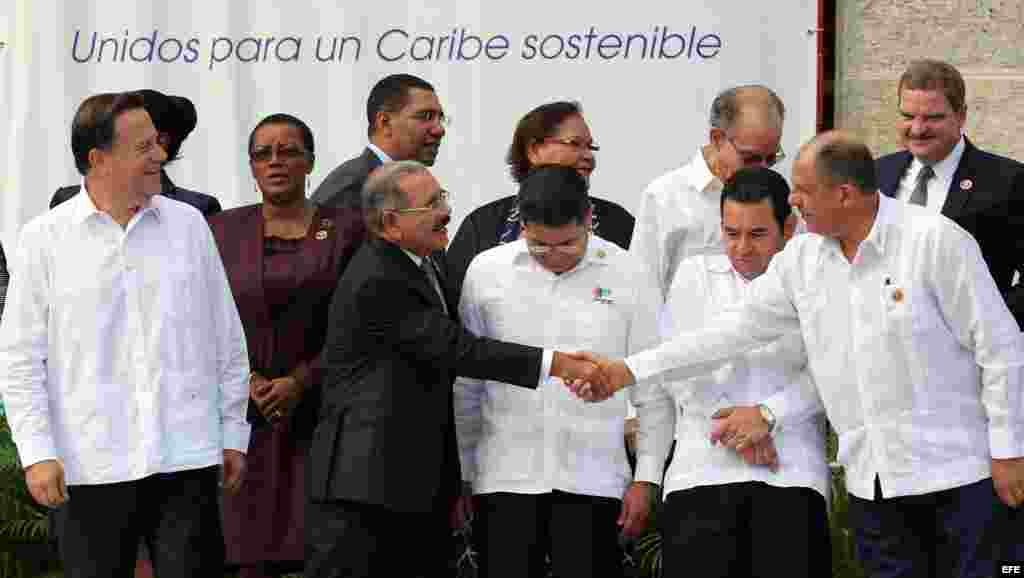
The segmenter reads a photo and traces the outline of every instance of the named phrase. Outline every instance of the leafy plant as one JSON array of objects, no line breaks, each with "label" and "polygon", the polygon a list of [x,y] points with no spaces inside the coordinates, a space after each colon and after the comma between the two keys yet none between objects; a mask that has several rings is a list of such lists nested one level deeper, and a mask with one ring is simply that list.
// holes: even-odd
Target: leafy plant
[{"label": "leafy plant", "polygon": [[50,547],[49,528],[46,509],[34,502],[25,484],[24,476],[6,417],[0,414],[0,578],[19,578],[39,575],[59,567]]}]

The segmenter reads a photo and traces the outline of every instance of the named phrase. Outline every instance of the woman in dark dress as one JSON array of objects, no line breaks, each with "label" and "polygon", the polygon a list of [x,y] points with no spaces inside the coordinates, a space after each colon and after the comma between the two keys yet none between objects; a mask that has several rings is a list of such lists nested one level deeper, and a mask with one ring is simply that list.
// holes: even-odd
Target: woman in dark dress
[{"label": "woman in dark dress", "polygon": [[254,578],[301,571],[304,551],[304,460],[309,437],[315,424],[318,403],[317,360],[324,344],[328,308],[337,280],[365,235],[361,213],[345,209],[317,207],[305,198],[306,180],[314,165],[314,137],[306,124],[290,115],[276,114],[263,119],[252,131],[249,141],[250,168],[264,202],[222,212],[210,220],[245,330],[251,368],[248,419],[253,425],[248,454],[246,480],[238,495],[224,497],[223,512],[227,562],[240,566],[240,578]]}]

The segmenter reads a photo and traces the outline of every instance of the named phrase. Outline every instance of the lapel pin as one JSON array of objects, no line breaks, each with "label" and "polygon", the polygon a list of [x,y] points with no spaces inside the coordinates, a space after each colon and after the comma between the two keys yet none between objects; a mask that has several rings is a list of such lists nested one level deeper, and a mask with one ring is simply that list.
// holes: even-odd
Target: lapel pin
[{"label": "lapel pin", "polygon": [[315,238],[318,240],[323,240],[327,238],[329,233],[325,230],[320,230],[315,234]]},{"label": "lapel pin", "polygon": [[970,191],[973,187],[973,181],[970,179],[963,179],[960,183],[960,189],[964,191]]}]

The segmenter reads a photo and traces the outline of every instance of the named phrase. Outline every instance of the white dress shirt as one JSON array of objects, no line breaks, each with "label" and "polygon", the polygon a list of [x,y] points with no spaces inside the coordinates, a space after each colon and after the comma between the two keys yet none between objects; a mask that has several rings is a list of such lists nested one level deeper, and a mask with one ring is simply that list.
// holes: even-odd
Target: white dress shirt
[{"label": "white dress shirt", "polygon": [[[955,173],[961,159],[965,146],[965,141],[963,135],[946,158],[932,166],[935,174],[927,184],[927,208],[935,213],[941,212],[946,200]],[[916,187],[918,176],[924,165],[921,161],[914,157],[900,181],[898,189],[898,198],[905,202],[909,201]]]},{"label": "white dress shirt", "polygon": [[242,326],[214,239],[203,215],[189,205],[155,194],[123,229],[108,214],[98,211],[83,184],[83,193],[30,221],[21,231],[0,339],[0,387],[22,463],[26,466],[53,458],[63,462],[67,484],[102,484],[136,480],[152,474],[200,468],[223,463],[223,448],[246,452],[251,428],[246,421],[249,365]]},{"label": "white dress shirt", "polygon": [[[501,383],[459,378],[455,387],[455,413],[464,480],[472,482],[475,493],[506,492],[536,494],[558,490],[577,494],[621,498],[631,478],[624,443],[624,420],[626,416],[626,391],[602,403],[585,403],[574,397],[559,379],[548,379],[536,391]],[[561,351],[591,351],[619,357],[656,344],[657,290],[650,284],[643,284],[642,266],[617,246],[591,234],[586,255],[573,270],[557,275],[545,269],[530,255],[523,239],[479,253],[469,265],[459,308],[466,327],[477,334],[506,341],[535,344]],[[671,403],[654,384],[642,383],[628,393],[639,414],[636,480],[660,483],[664,457],[671,443],[671,429],[657,425],[672,418]],[[651,434],[668,429],[659,439]]]},{"label": "white dress shirt", "polygon": [[376,145],[371,142],[366,145],[381,161],[383,163],[390,162],[394,160],[385,152]]},{"label": "white dress shirt", "polygon": [[724,254],[721,231],[720,196],[724,184],[710,170],[699,148],[689,163],[655,179],[644,191],[630,246],[630,252],[644,264],[655,278],[664,300],[680,262],[689,256],[703,254]]},{"label": "white dress shirt", "polygon": [[881,195],[874,224],[851,263],[835,240],[812,234],[795,236],[773,260],[767,272],[753,281],[742,307],[730,309],[704,331],[680,335],[659,348],[630,357],[626,363],[637,378],[643,379],[677,368],[678,377],[694,370],[683,366],[725,359],[789,332],[801,331],[812,373],[829,418],[839,437],[838,460],[846,466],[847,487],[857,497],[873,499],[873,482],[877,474],[884,497],[924,494],[962,486],[991,476],[991,459],[1024,456],[1024,397],[1021,392],[1024,351],[1021,334],[987,268],[975,240],[950,219]]},{"label": "white dress shirt", "polygon": [[[827,500],[829,488],[829,471],[825,455],[825,437],[823,409],[814,384],[806,370],[804,349],[799,334],[791,333],[739,356],[705,374],[684,380],[665,380],[663,387],[673,398],[676,411],[675,437],[677,441],[675,456],[664,481],[664,493],[700,486],[756,481],[779,487],[807,487],[816,490]],[[726,255],[698,255],[684,260],[677,271],[665,307],[664,326],[666,340],[678,334],[699,330],[724,310],[741,302],[750,284],[744,277],[735,271]],[[712,415],[721,408],[765,404],[777,418],[773,436],[781,467],[775,474],[763,466],[749,466],[733,451],[721,445],[711,446],[708,441],[712,428]]]}]

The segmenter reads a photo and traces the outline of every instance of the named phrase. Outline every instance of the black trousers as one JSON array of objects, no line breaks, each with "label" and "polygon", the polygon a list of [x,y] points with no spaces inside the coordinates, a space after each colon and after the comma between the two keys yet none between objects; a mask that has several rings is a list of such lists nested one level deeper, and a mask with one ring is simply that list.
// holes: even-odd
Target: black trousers
[{"label": "black trousers", "polygon": [[880,486],[876,477],[874,500],[866,500],[850,495],[850,516],[855,529],[858,556],[870,578],[983,578],[1000,575],[1000,565],[1007,562],[1020,563],[1024,558],[1024,519],[1019,512],[1002,503],[994,489],[991,478],[956,488],[920,495],[882,499]]},{"label": "black trousers", "polygon": [[130,578],[134,575],[140,540],[148,547],[156,578],[223,576],[224,546],[217,498],[219,491],[217,466],[195,470],[153,475],[138,481],[107,484],[68,486],[69,501],[55,513],[59,547],[67,578]]},{"label": "black trousers", "polygon": [[383,506],[341,500],[326,502],[307,502],[305,519],[306,547],[304,578],[428,578],[453,576],[448,563],[455,549],[447,512],[419,513],[398,512]]},{"label": "black trousers", "polygon": [[473,525],[473,531],[479,555],[480,578],[544,578],[546,574],[546,558],[550,555],[552,574],[557,578],[619,577],[623,576],[621,553],[618,543],[619,530],[616,521],[621,510],[621,501],[617,499],[579,495],[555,491],[551,493],[539,494],[492,493],[475,496],[476,516]]},{"label": "black trousers", "polygon": [[668,494],[660,523],[662,527],[664,576],[698,576],[702,578],[741,578],[760,577],[815,578],[832,576],[831,545],[825,500],[818,492],[804,487],[780,488],[757,481],[696,487]]}]

